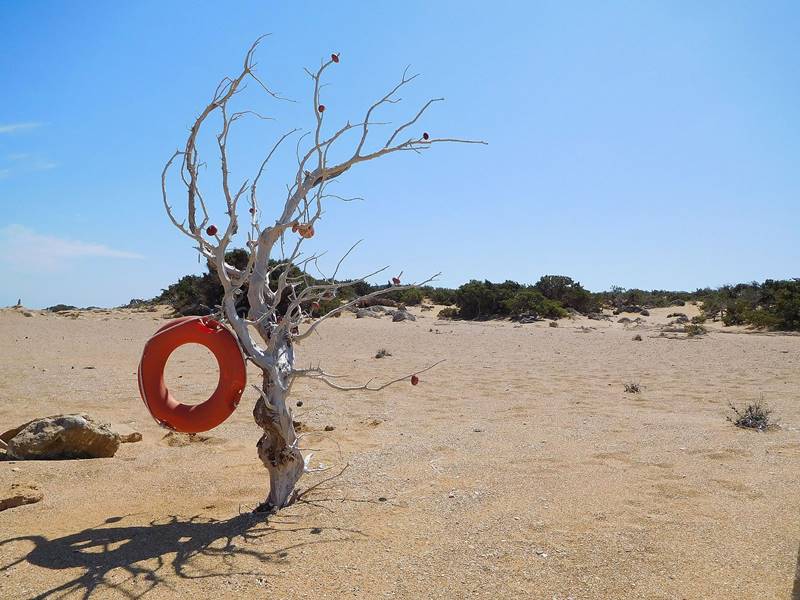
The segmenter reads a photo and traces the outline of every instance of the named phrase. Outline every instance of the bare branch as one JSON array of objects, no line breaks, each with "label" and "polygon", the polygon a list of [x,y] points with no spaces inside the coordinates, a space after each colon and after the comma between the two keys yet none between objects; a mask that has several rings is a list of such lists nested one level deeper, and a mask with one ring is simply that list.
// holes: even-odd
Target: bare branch
[{"label": "bare branch", "polygon": [[370,387],[370,383],[372,383],[373,379],[368,380],[365,384],[354,386],[343,386],[336,384],[329,380],[330,376],[320,370],[318,375],[313,373],[313,369],[308,370],[294,371],[299,376],[305,376],[320,381],[333,388],[342,391],[380,391],[392,385],[410,378],[432,369],[447,360],[442,359],[422,369],[406,374],[376,387]]}]

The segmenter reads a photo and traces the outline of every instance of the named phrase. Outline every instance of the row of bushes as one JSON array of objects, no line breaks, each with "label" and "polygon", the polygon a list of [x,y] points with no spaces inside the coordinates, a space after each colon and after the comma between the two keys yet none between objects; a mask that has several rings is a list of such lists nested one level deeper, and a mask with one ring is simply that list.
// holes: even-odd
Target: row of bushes
[{"label": "row of bushes", "polygon": [[788,280],[767,280],[763,283],[752,283],[701,289],[691,292],[680,291],[625,289],[617,287],[605,292],[595,293],[587,292],[580,284],[565,276],[543,276],[533,287],[512,281],[497,283],[473,280],[455,290],[447,290],[452,296],[446,296],[455,307],[443,315],[454,318],[475,319],[508,316],[513,318],[531,313],[546,318],[558,318],[566,315],[569,309],[585,314],[599,311],[602,307],[615,308],[626,306],[638,306],[645,308],[681,306],[689,302],[699,302],[703,312],[698,321],[709,319],[720,320],[726,325],[745,325],[781,331],[800,331],[800,278]]},{"label": "row of bushes", "polygon": [[518,317],[527,315],[555,319],[567,316],[570,309],[583,313],[595,312],[600,309],[600,303],[597,298],[568,276],[543,276],[535,285],[525,285],[512,281],[497,284],[487,281],[473,280],[455,290],[453,303],[459,311],[451,315],[466,319],[483,319],[501,316]]},{"label": "row of bushes", "polygon": [[682,306],[687,302],[698,300],[697,293],[681,291],[653,290],[649,291],[638,289],[627,289],[613,285],[609,291],[600,292],[595,294],[604,305],[616,308],[633,305],[645,308],[660,308],[674,306]]},{"label": "row of bushes", "polygon": [[711,319],[720,320],[726,325],[750,325],[761,328],[790,331],[800,331],[800,279],[784,280],[770,280],[760,284],[756,282],[731,286],[724,286],[716,290],[703,290],[702,304],[704,316]]},{"label": "row of bushes", "polygon": [[[645,308],[676,306],[692,301],[701,303],[704,318],[720,320],[726,325],[747,325],[778,330],[800,330],[800,279],[784,280],[768,280],[761,284],[756,282],[712,289],[699,289],[693,292],[678,291],[627,289],[613,286],[609,291],[591,293],[569,277],[557,275],[545,275],[532,286],[508,280],[502,283],[473,280],[455,289],[428,286],[390,292],[384,297],[412,307],[428,300],[436,304],[454,307],[445,313],[451,317],[467,319],[486,319],[496,317],[518,317],[530,315],[553,319],[566,316],[571,310],[584,314],[596,313],[604,307],[638,306]],[[149,302],[170,304],[179,314],[208,314],[221,303],[224,292],[211,265],[204,275],[186,275]],[[323,302],[316,312],[328,311],[343,302],[386,288],[363,282],[357,282],[341,289],[337,298]],[[243,269],[247,263],[247,253],[243,250],[233,250],[226,255],[227,263]],[[237,309],[243,314],[249,309],[245,287],[237,302]],[[291,276],[297,277],[301,273],[293,266]],[[277,271],[270,276],[273,284],[279,275]],[[310,277],[306,277],[312,283],[318,282]]]}]

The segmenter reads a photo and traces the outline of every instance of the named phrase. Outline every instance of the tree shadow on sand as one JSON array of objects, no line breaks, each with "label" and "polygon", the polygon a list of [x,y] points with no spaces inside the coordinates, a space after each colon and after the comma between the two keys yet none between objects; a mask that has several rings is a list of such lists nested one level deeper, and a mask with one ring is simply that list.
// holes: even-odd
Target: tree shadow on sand
[{"label": "tree shadow on sand", "polygon": [[[295,527],[288,517],[271,516],[277,525],[271,526],[264,515],[247,513],[227,520],[218,520],[197,516],[186,518],[174,516],[152,521],[149,525],[109,526],[122,521],[125,517],[111,517],[101,524],[70,535],[50,540],[36,535],[18,537],[0,541],[0,545],[29,542],[35,546],[27,554],[9,564],[0,566],[0,573],[22,562],[51,570],[82,569],[82,574],[60,585],[31,597],[38,599],[82,593],[84,600],[110,589],[127,598],[140,598],[160,585],[172,588],[167,578],[198,579],[239,575],[268,576],[262,569],[272,563],[286,563],[290,550],[314,544],[339,542],[364,536],[360,531],[338,528],[324,528],[342,534],[334,538],[321,535],[325,531],[321,528]],[[241,571],[242,565],[256,563],[255,570]],[[276,569],[270,569],[269,577],[275,576]],[[302,533],[313,534],[312,539]]]}]

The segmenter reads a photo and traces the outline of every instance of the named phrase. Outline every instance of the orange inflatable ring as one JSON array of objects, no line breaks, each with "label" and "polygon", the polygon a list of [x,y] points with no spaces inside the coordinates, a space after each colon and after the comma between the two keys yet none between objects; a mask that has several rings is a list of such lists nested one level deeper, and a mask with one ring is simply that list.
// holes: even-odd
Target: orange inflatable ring
[{"label": "orange inflatable ring", "polygon": [[[173,320],[161,327],[154,336],[149,339],[144,348],[138,371],[139,390],[144,403],[155,420],[165,427],[184,433],[195,433],[210,430],[225,421],[237,407],[246,384],[246,366],[237,340],[231,332],[215,320],[204,317],[185,317]],[[169,357],[174,350],[187,343],[201,344],[210,350],[217,360],[220,373],[218,385],[210,398],[201,404],[193,405],[183,404],[174,399],[164,383],[164,368]]]}]

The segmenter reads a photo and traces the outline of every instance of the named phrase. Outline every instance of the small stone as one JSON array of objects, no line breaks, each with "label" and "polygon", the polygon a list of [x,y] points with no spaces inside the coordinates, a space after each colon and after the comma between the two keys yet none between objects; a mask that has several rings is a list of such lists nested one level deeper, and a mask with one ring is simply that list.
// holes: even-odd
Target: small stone
[{"label": "small stone", "polygon": [[385,497],[379,497],[378,500],[380,502],[386,502],[387,500],[387,498]]},{"label": "small stone", "polygon": [[335,426],[331,425],[327,425],[324,427],[324,431],[329,432],[329,431],[333,431],[335,430]]},{"label": "small stone", "polygon": [[12,483],[9,488],[0,493],[0,511],[38,502],[43,499],[43,495],[36,485],[32,484],[28,484]]},{"label": "small stone", "polygon": [[111,428],[119,437],[121,443],[134,443],[142,440],[142,434],[139,432],[126,425],[112,425]]},{"label": "small stone", "polygon": [[455,494],[454,492],[450,492],[448,495],[448,498],[455,498]]},{"label": "small stone", "polygon": [[416,317],[410,313],[404,310],[396,310],[392,316],[392,322],[399,322],[408,320],[411,321],[415,321]]},{"label": "small stone", "polygon": [[318,527],[312,527],[310,531],[311,534],[320,534],[322,533],[322,529]]}]

